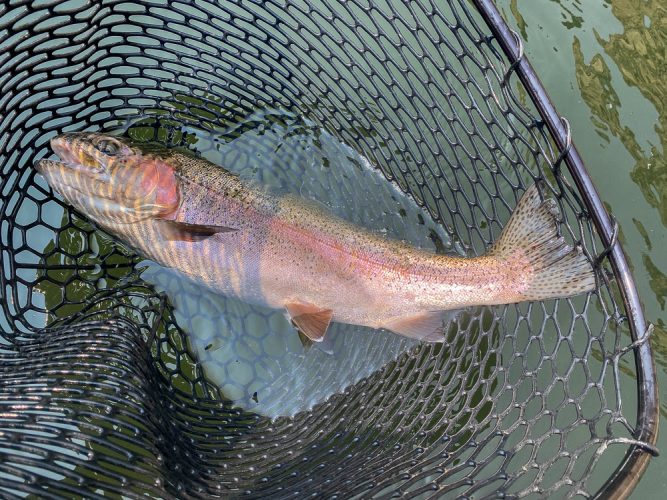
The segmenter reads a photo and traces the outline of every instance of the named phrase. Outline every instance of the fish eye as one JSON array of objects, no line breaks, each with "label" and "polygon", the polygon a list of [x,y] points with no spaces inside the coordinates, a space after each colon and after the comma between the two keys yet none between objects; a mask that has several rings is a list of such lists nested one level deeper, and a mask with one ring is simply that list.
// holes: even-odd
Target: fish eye
[{"label": "fish eye", "polygon": [[117,154],[120,150],[120,145],[117,141],[113,140],[106,139],[102,139],[97,142],[96,146],[99,151],[104,154],[108,156],[113,156]]}]

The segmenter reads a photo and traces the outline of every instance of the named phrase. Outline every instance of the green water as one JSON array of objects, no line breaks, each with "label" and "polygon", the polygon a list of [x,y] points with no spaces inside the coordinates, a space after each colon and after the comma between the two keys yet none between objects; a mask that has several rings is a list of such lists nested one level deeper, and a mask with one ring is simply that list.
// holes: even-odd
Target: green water
[{"label": "green water", "polygon": [[[646,316],[656,327],[652,343],[655,354],[661,397],[667,384],[667,315],[665,311],[667,292],[667,156],[667,3],[663,0],[541,0],[496,0],[507,20],[522,36],[527,54],[560,113],[569,120],[576,143],[602,199],[620,223],[622,241],[636,280]],[[660,407],[662,420],[658,445],[664,455],[653,460],[632,497],[664,498],[667,481],[667,399],[663,395]]]}]

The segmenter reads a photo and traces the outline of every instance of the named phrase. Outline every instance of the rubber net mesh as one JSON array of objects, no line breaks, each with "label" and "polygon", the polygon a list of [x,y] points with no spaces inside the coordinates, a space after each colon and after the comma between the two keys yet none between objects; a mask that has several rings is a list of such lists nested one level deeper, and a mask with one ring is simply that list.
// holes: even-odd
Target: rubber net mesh
[{"label": "rubber net mesh", "polygon": [[52,155],[47,140],[62,131],[101,130],[187,148],[246,177],[317,200],[344,217],[441,252],[480,255],[495,240],[523,191],[537,179],[562,208],[561,233],[593,259],[603,250],[577,191],[569,181],[543,123],[531,105],[487,27],[468,2],[396,1],[141,1],[42,1],[0,3],[0,489],[2,496],[225,496],[284,497],[317,493],[329,496],[529,496],[594,494],[619,465],[631,442],[637,415],[635,364],[617,286],[603,262],[598,292],[572,299],[468,310],[451,316],[445,344],[423,345],[386,333],[335,324],[328,353],[302,343],[281,314],[210,293],[132,252],[61,201],[32,167],[35,160]]}]

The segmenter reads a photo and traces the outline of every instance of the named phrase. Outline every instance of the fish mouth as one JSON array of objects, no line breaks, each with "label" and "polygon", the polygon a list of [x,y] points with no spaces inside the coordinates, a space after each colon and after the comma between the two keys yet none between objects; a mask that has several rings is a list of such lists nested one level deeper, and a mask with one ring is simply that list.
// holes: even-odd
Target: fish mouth
[{"label": "fish mouth", "polygon": [[39,160],[35,165],[36,170],[50,181],[54,181],[58,184],[67,186],[78,190],[83,176],[102,183],[109,181],[106,170],[100,160],[88,151],[86,145],[82,143],[76,133],[58,135],[50,140],[50,146],[60,159],[59,160],[47,159]]},{"label": "fish mouth", "polygon": [[102,200],[113,201],[111,194],[111,177],[102,163],[92,154],[88,151],[90,147],[85,143],[82,135],[74,134],[63,134],[52,138],[51,143],[52,150],[58,155],[59,159],[42,159],[35,163],[35,168],[46,180],[48,184],[68,202],[85,210],[85,207],[97,205]]},{"label": "fish mouth", "polygon": [[82,174],[97,180],[102,180],[104,172],[105,171],[93,165],[83,162],[71,162],[46,159],[42,159],[35,163],[35,168],[40,174],[45,175],[51,172],[57,172],[64,173],[69,172]]}]

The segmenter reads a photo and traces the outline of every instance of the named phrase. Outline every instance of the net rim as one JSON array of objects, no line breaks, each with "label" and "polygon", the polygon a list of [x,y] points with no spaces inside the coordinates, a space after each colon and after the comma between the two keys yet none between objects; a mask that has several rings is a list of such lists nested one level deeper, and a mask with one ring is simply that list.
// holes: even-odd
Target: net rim
[{"label": "net rim", "polygon": [[586,195],[583,200],[606,249],[601,256],[609,258],[628,317],[628,325],[632,336],[637,377],[638,400],[637,405],[637,442],[632,444],[618,467],[595,494],[593,498],[626,498],[633,490],[643,475],[652,457],[657,454],[656,444],[658,435],[659,417],[659,405],[655,363],[651,346],[648,340],[652,327],[647,324],[634,280],[621,244],[617,239],[617,226],[605,208],[580,155],[571,139],[569,125],[559,114],[525,54],[519,36],[509,27],[493,0],[472,0],[475,6],[492,32],[510,63],[506,77],[515,72],[546,125],[558,148],[559,154],[556,164],[562,160],[572,176],[579,191]]}]

